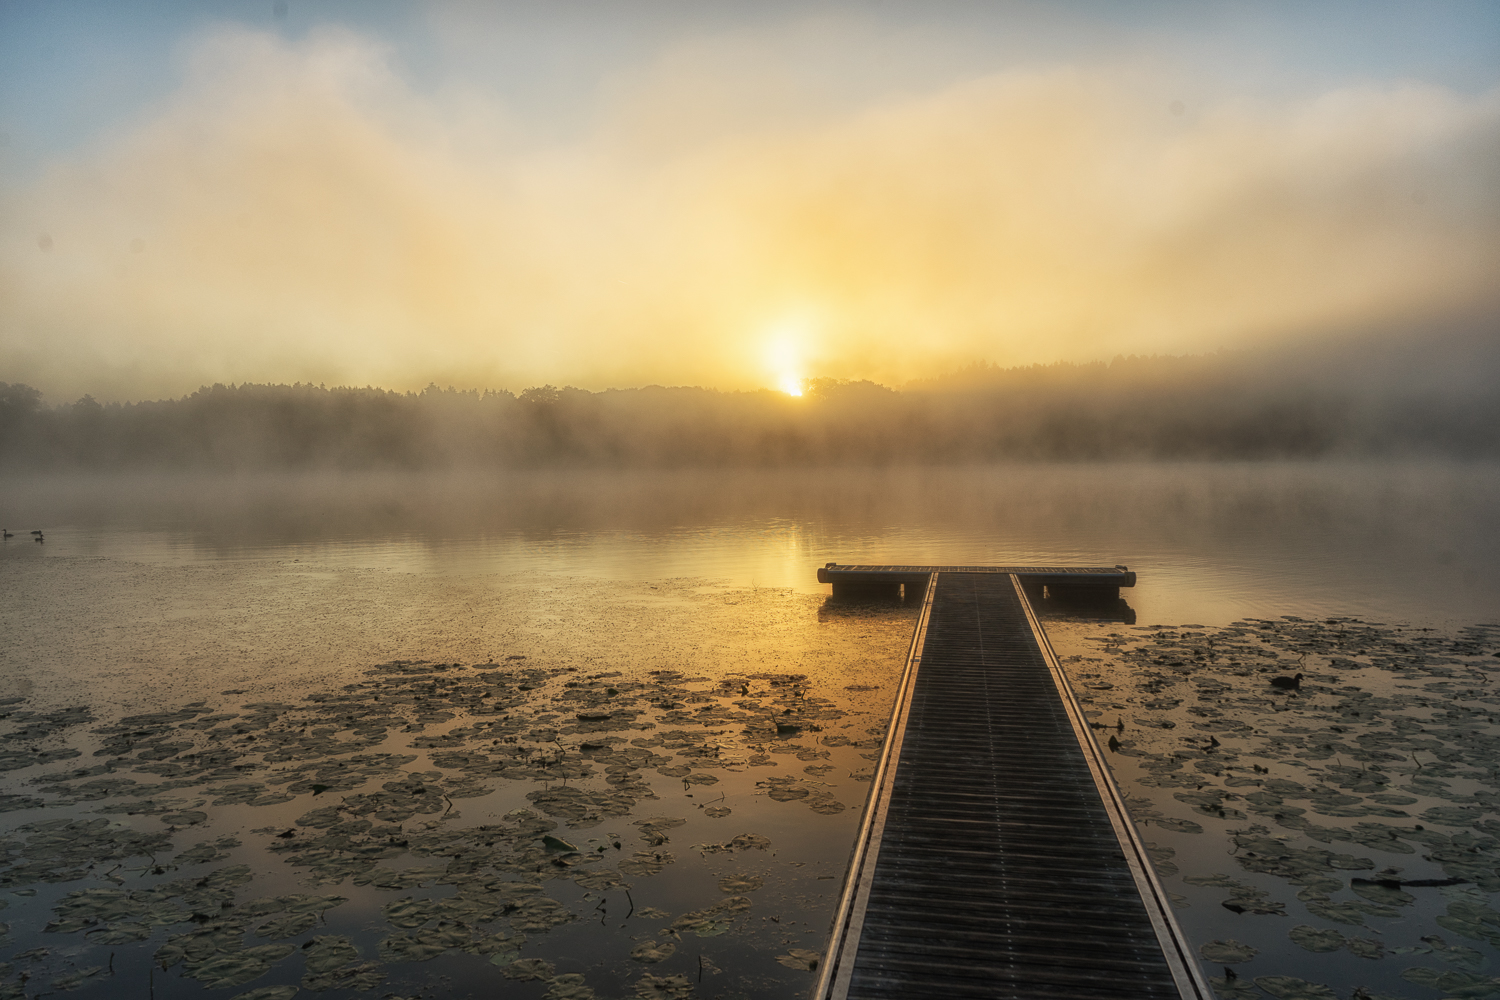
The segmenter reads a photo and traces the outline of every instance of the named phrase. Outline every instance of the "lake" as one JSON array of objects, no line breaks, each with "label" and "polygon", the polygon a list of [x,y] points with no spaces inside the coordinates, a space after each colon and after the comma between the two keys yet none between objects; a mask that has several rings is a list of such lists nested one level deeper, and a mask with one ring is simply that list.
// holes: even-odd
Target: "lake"
[{"label": "lake", "polygon": [[[1500,933],[1495,715],[1490,694],[1500,621],[1500,469],[1488,464],[1126,464],[803,470],[552,471],[505,474],[5,477],[0,518],[15,534],[0,550],[4,899],[10,991],[78,988],[284,1000],[302,989],[337,997],[375,988],[406,995],[551,997],[790,997],[810,990],[915,616],[902,604],[832,602],[814,577],[822,563],[1129,565],[1141,578],[1117,615],[1048,617],[1046,625],[1084,703],[1122,736],[1112,765],[1206,967],[1225,996],[1486,996]],[[1302,692],[1277,696],[1263,674],[1305,673]]]}]

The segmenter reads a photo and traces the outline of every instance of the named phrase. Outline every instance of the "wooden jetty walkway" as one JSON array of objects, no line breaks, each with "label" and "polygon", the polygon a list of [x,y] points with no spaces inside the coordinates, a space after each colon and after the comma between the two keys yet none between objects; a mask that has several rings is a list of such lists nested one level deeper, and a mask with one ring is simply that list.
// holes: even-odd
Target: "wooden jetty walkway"
[{"label": "wooden jetty walkway", "polygon": [[1120,587],[1136,582],[1126,568],[1076,570],[1052,567],[845,567],[829,564],[818,576],[848,594],[899,583],[923,604],[815,995],[816,1000],[919,1000],[923,998],[1213,999],[1213,994],[1173,915],[1090,729],[1027,598],[1041,587]]}]

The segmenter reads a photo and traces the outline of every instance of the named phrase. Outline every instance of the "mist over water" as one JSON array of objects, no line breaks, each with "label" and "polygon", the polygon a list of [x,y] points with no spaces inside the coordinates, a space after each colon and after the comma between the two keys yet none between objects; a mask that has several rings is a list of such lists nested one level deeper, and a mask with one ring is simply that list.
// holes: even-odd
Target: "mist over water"
[{"label": "mist over water", "polygon": [[11,478],[6,489],[8,516],[20,526],[47,525],[46,546],[8,544],[7,561],[86,557],[207,565],[302,560],[339,568],[471,578],[542,572],[604,580],[705,579],[728,585],[820,592],[812,571],[824,563],[1129,565],[1141,574],[1141,585],[1127,596],[1142,622],[1216,621],[1293,606],[1394,618],[1472,619],[1493,607],[1497,590],[1486,569],[1500,553],[1492,525],[1500,509],[1500,472],[1493,463],[1428,460],[1407,462],[1177,463],[1016,463],[984,466],[791,469],[586,470],[258,475],[48,475]]}]

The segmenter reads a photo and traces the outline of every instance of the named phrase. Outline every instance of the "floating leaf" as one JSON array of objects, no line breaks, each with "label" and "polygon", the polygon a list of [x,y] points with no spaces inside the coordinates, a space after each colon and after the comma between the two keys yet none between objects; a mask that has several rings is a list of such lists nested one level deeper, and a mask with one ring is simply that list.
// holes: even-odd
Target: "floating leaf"
[{"label": "floating leaf", "polygon": [[272,963],[296,950],[291,946],[269,945],[237,951],[220,952],[202,961],[189,963],[186,974],[211,989],[245,984],[269,971]]},{"label": "floating leaf", "polygon": [[502,969],[502,974],[509,979],[524,981],[535,980],[546,980],[552,978],[555,974],[555,969],[552,964],[541,959],[520,959],[510,963]]},{"label": "floating leaf", "polygon": [[197,825],[205,822],[208,818],[207,813],[197,810],[186,810],[188,811],[173,812],[165,814],[160,817],[161,822],[177,826]]},{"label": "floating leaf", "polygon": [[1203,832],[1203,826],[1191,820],[1167,817],[1153,820],[1158,826],[1171,831],[1180,833],[1199,834]]},{"label": "floating leaf", "polygon": [[90,943],[105,946],[119,946],[144,940],[151,936],[151,928],[142,924],[123,922],[111,924],[104,928],[92,931],[86,936]]},{"label": "floating leaf", "polygon": [[405,898],[387,904],[383,909],[386,918],[394,925],[401,928],[410,929],[420,926],[433,917],[436,911],[436,900]]},{"label": "floating leaf", "polygon": [[1358,926],[1364,923],[1365,910],[1362,904],[1355,902],[1335,902],[1314,899],[1306,902],[1307,910],[1315,916],[1341,923]]},{"label": "floating leaf", "polygon": [[673,975],[662,977],[657,977],[648,973],[635,984],[634,992],[638,1000],[686,1000],[693,991],[692,983],[683,975]]},{"label": "floating leaf", "polygon": [[256,928],[255,933],[257,937],[276,939],[282,939],[300,934],[317,924],[317,916],[312,913],[288,913],[265,923]]},{"label": "floating leaf", "polygon": [[1211,977],[1209,982],[1216,996],[1222,1000],[1263,1000],[1264,995],[1250,981],[1236,978],[1232,979],[1225,977]]},{"label": "floating leaf", "polygon": [[691,932],[700,937],[711,937],[720,935],[729,929],[738,914],[750,908],[751,902],[748,897],[735,896],[724,900],[706,909],[683,914],[672,923],[672,929],[679,932]]},{"label": "floating leaf", "polygon": [[376,963],[370,962],[319,972],[310,972],[301,979],[302,986],[314,992],[322,992],[330,990],[342,990],[369,991],[378,988],[386,979],[386,971]]},{"label": "floating leaf", "polygon": [[1346,939],[1342,933],[1333,929],[1322,929],[1307,925],[1298,925],[1289,932],[1290,939],[1301,947],[1312,952],[1335,952],[1346,946]]},{"label": "floating leaf", "polygon": [[636,852],[632,858],[620,862],[618,866],[620,871],[627,875],[642,877],[658,874],[666,865],[670,864],[675,860],[673,855],[668,852]]},{"label": "floating leaf", "polygon": [[325,973],[358,960],[361,954],[350,938],[344,936],[330,935],[315,937],[302,948],[305,967],[310,973]]},{"label": "floating leaf", "polygon": [[576,920],[577,916],[564,905],[546,896],[537,896],[520,903],[510,914],[510,923],[515,930],[523,932],[545,931],[551,927]]},{"label": "floating leaf", "polygon": [[235,995],[231,1000],[291,1000],[298,991],[298,987],[289,985],[261,987]]},{"label": "floating leaf", "polygon": [[803,949],[790,949],[789,953],[776,956],[776,961],[785,967],[806,971],[815,971],[819,966],[822,956],[820,952]]},{"label": "floating leaf", "polygon": [[1485,965],[1485,956],[1479,951],[1460,945],[1447,943],[1442,937],[1435,935],[1424,936],[1421,940],[1432,948],[1433,952],[1444,961],[1469,971],[1478,972]]},{"label": "floating leaf", "polygon": [[1279,1000],[1338,1000],[1336,994],[1327,986],[1288,976],[1264,976],[1254,979],[1255,984]]},{"label": "floating leaf", "polygon": [[1246,962],[1258,955],[1258,949],[1232,939],[1227,940],[1217,939],[1199,946],[1199,951],[1204,961],[1215,964],[1226,965]]},{"label": "floating leaf", "polygon": [[1389,884],[1359,879],[1354,879],[1351,883],[1351,888],[1355,894],[1377,904],[1389,907],[1407,905],[1415,902],[1416,897],[1400,888],[1399,884]]},{"label": "floating leaf", "polygon": [[585,984],[585,978],[582,974],[570,973],[557,976],[550,980],[548,990],[543,996],[542,1000],[595,1000],[596,993]]},{"label": "floating leaf", "polygon": [[741,893],[753,891],[763,887],[764,879],[758,876],[739,875],[722,877],[719,882],[719,890],[728,893]]},{"label": "floating leaf", "polygon": [[648,939],[635,945],[630,952],[630,956],[633,960],[644,963],[655,963],[663,961],[671,957],[676,952],[676,945],[669,941],[658,941]]},{"label": "floating leaf", "polygon": [[55,990],[71,990],[80,988],[99,976],[104,971],[103,967],[90,967],[80,969],[52,981],[50,986]]},{"label": "floating leaf", "polygon": [[1500,980],[1471,973],[1450,971],[1443,971],[1420,967],[1412,967],[1401,971],[1400,976],[1410,982],[1442,991],[1455,997],[1480,999],[1500,995]]}]

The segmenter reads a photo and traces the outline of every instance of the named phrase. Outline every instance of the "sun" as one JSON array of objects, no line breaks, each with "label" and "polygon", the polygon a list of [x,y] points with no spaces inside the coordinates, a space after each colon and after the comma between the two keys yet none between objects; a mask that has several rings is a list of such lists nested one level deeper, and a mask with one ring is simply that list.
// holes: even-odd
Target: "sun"
[{"label": "sun", "polygon": [[805,356],[810,335],[809,323],[802,319],[782,321],[770,327],[763,336],[766,368],[775,379],[780,390],[795,398],[803,395],[803,376]]}]

